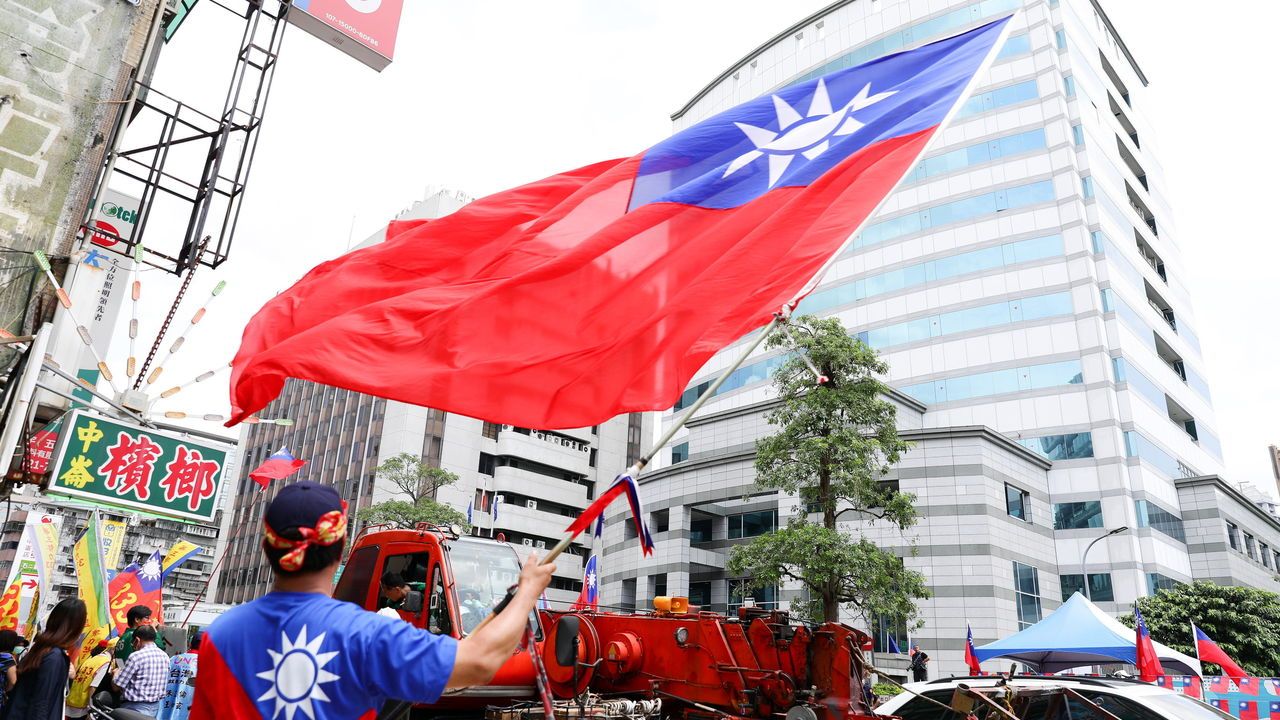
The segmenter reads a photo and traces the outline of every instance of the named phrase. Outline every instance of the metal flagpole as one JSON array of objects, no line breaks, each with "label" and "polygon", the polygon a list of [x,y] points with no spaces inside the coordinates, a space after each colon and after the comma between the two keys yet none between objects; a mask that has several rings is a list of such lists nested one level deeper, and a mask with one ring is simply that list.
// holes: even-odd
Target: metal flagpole
[{"label": "metal flagpole", "polygon": [[[662,435],[640,458],[627,469],[626,473],[635,478],[642,470],[674,436],[715,394],[732,373],[738,369],[772,332],[789,319],[796,302],[794,300],[787,303],[756,336],[753,340],[742,349],[734,360],[694,402]],[[547,565],[566,550],[575,538],[574,534],[566,534],[547,554],[540,562]]]}]

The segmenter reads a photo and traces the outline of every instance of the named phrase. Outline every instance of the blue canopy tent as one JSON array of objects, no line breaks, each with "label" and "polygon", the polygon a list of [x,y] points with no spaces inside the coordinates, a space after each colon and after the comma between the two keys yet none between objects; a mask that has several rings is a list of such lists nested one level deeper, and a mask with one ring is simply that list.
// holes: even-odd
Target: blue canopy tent
[{"label": "blue canopy tent", "polygon": [[[1136,664],[1136,633],[1104,613],[1077,591],[1055,611],[1036,624],[1008,637],[975,649],[979,661],[1000,658],[1015,660],[1037,668],[1042,673],[1054,673],[1081,666],[1120,663]],[[1158,659],[1170,674],[1201,674],[1200,662],[1159,643],[1154,643]]]}]

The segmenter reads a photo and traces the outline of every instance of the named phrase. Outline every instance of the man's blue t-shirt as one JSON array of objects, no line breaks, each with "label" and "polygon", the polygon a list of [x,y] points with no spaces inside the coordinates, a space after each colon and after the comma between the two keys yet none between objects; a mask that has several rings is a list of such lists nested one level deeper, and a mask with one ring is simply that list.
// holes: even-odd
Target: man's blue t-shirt
[{"label": "man's blue t-shirt", "polygon": [[273,592],[257,600],[231,609],[208,627],[200,650],[200,673],[190,719],[236,718],[348,720],[379,709],[387,699],[433,702],[441,695],[454,668],[457,641],[319,594]]}]

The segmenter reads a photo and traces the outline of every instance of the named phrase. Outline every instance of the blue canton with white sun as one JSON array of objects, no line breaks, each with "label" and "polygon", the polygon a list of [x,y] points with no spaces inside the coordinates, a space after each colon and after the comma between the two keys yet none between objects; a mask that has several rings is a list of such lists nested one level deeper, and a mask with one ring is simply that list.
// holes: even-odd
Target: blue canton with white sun
[{"label": "blue canton with white sun", "polygon": [[900,137],[938,126],[953,108],[995,47],[1009,19],[1005,18],[957,36],[770,92],[705,120],[650,148],[641,158],[628,210],[657,202],[672,202],[721,209],[739,207],[774,189],[808,185],[848,157],[876,142]]}]

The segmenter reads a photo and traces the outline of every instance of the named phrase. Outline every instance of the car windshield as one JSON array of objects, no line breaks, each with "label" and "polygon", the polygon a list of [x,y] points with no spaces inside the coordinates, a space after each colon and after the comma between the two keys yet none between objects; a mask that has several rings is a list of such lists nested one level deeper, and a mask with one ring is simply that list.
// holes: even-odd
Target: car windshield
[{"label": "car windshield", "polygon": [[518,582],[520,570],[517,556],[510,547],[499,543],[476,542],[460,539],[449,544],[449,560],[455,584],[454,589],[460,612],[464,634],[470,632],[504,597],[508,588]]}]

